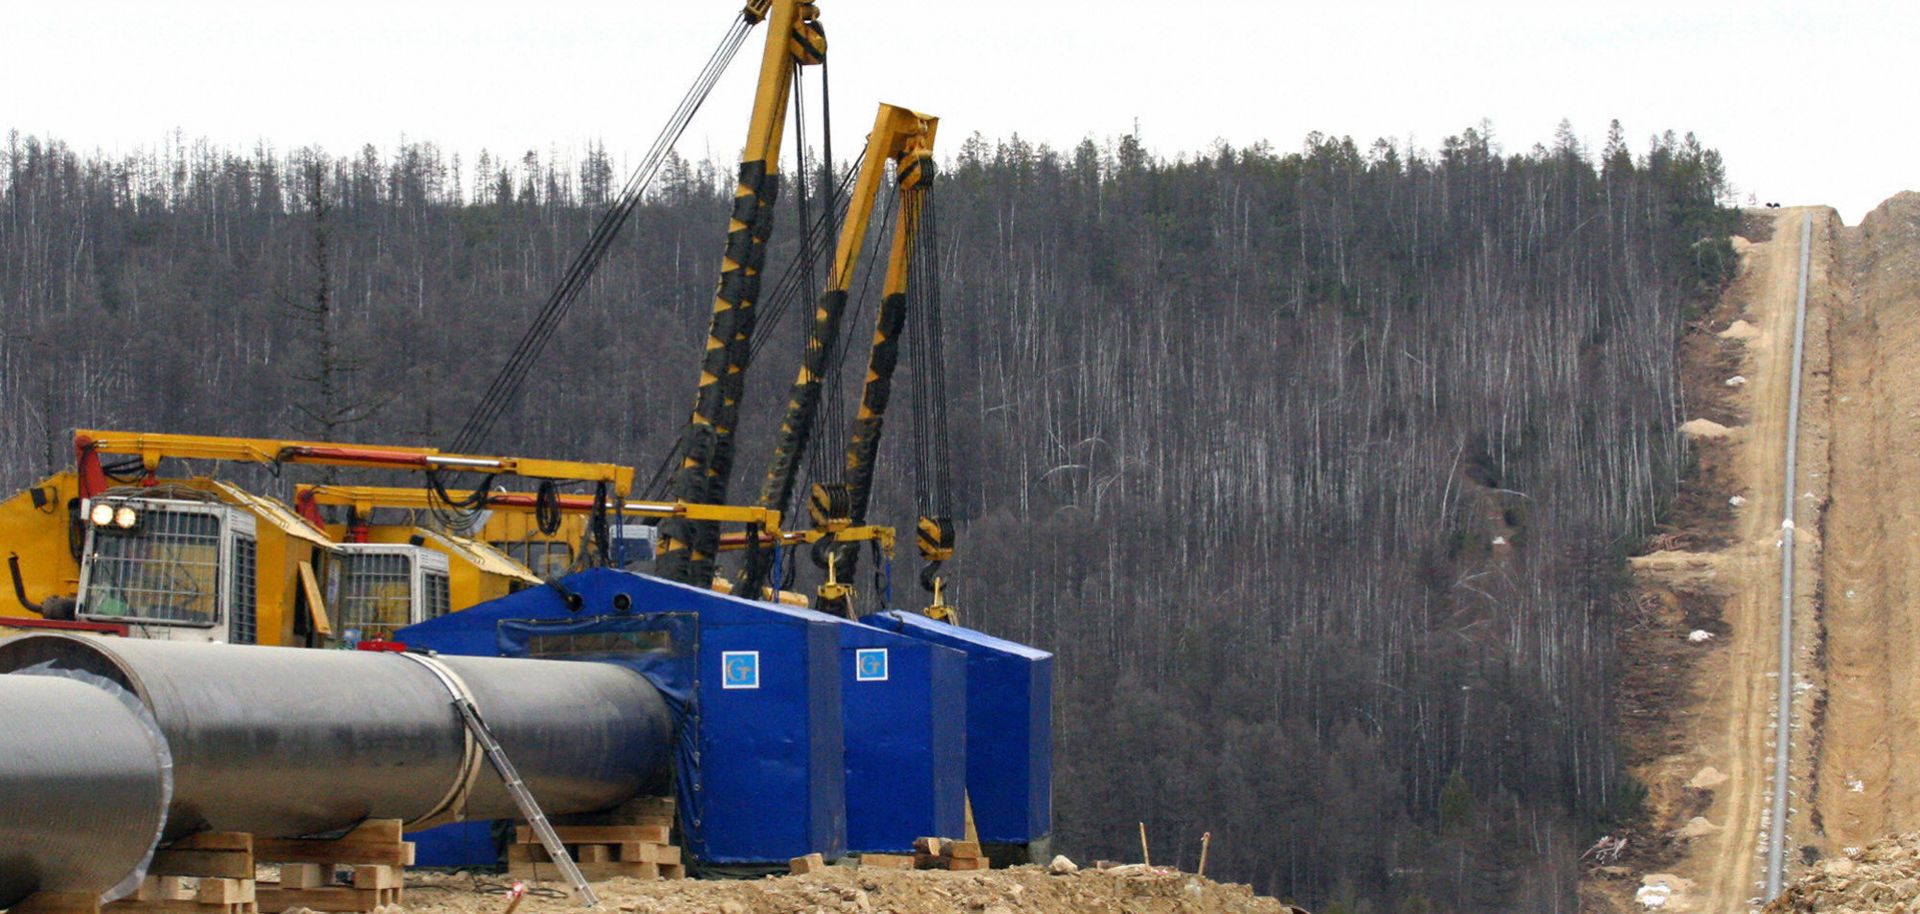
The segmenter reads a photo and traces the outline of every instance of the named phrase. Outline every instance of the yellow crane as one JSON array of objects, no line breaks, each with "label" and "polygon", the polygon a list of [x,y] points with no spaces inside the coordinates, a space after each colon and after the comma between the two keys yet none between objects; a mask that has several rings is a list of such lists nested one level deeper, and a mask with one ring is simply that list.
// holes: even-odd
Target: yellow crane
[{"label": "yellow crane", "polygon": [[[768,29],[711,319],[699,372],[695,404],[676,446],[680,461],[668,484],[675,500],[691,503],[726,504],[733,457],[733,437],[738,417],[766,251],[773,224],[773,205],[779,194],[778,162],[795,75],[801,67],[822,64],[828,47],[817,4],[795,0],[761,0],[748,10],[764,10]],[[704,587],[713,577],[719,534],[718,526],[682,516],[663,521],[656,571],[663,577]]]},{"label": "yellow crane", "polygon": [[[898,106],[882,103],[858,168],[824,289],[813,312],[801,365],[791,388],[779,436],[757,501],[762,507],[784,510],[791,500],[800,463],[809,446],[823,392],[822,388],[841,328],[861,252],[891,163],[898,194],[898,209],[882,299],[902,299],[891,309],[884,303],[874,345],[898,335],[898,318],[903,318],[909,256],[915,237],[912,218],[933,178],[933,146],[939,119]],[[810,498],[816,539],[831,539],[835,544],[853,542],[844,532],[852,526],[851,503],[841,497],[845,489],[832,482],[816,483]],[[831,547],[823,553],[828,575],[818,594],[818,608],[851,617],[853,590],[840,578],[838,566],[845,550]],[[758,592],[770,568],[764,563],[749,563],[743,581],[746,592]],[[871,455],[863,449],[862,454],[863,483],[871,483]],[[863,421],[870,415],[863,401],[861,415]],[[856,469],[850,458],[849,474]]]}]

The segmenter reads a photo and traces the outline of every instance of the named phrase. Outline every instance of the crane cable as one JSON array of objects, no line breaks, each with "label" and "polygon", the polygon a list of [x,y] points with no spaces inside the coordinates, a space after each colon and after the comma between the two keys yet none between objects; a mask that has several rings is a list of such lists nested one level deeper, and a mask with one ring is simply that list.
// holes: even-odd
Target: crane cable
[{"label": "crane cable", "polygon": [[[788,263],[776,283],[774,293],[766,298],[762,329],[753,339],[749,361],[757,357],[771,337],[770,331],[778,327],[804,289],[800,265],[808,258],[818,259],[832,235],[824,230],[830,219],[844,219],[848,205],[848,190],[857,176],[857,162],[841,174],[835,193],[836,206],[832,211],[823,213],[815,219],[814,228],[803,237],[801,248]],[[668,477],[680,454],[681,443],[677,441],[664,456],[642,490],[650,498],[665,498]]]},{"label": "crane cable", "polygon": [[[935,199],[930,188],[909,202],[909,218],[918,224],[910,257],[909,307],[916,313],[909,319],[908,341],[913,367],[910,380],[913,420],[915,494],[921,516],[942,527],[951,527],[953,516],[950,443],[948,431],[943,328]],[[919,581],[925,590],[935,591],[934,583],[944,559],[932,559],[922,570]],[[953,531],[943,530],[949,555]]]},{"label": "crane cable", "polygon": [[463,453],[476,450],[520,391],[533,364],[537,361],[567,311],[587,286],[589,280],[704,101],[744,43],[755,22],[742,12],[735,20],[631,176],[548,297],[541,310],[454,439],[451,451]]}]

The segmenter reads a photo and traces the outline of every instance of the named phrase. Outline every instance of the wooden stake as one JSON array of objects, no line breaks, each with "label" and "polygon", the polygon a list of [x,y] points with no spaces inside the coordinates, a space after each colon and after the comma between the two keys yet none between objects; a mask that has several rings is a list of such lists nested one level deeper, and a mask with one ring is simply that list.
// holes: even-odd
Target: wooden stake
[{"label": "wooden stake", "polygon": [[1203,877],[1205,872],[1208,850],[1210,842],[1210,831],[1203,834],[1198,869],[1196,875]]},{"label": "wooden stake", "polygon": [[526,895],[527,887],[524,882],[515,881],[508,894],[509,902],[503,914],[514,914]]},{"label": "wooden stake", "polygon": [[1151,867],[1151,862],[1147,834],[1143,821],[1139,823],[1140,838],[1142,847],[1143,863],[1146,866]]}]

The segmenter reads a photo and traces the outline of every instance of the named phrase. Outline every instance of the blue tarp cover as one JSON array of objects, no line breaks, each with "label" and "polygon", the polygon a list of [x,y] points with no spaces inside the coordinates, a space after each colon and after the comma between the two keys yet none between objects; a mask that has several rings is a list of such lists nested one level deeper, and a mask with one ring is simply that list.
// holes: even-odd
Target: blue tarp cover
[{"label": "blue tarp cover", "polygon": [[821,613],[740,599],[623,570],[593,569],[401,630],[394,637],[405,644],[456,654],[523,655],[572,635],[589,645],[621,633],[662,632],[674,650],[642,657],[636,664],[666,695],[683,721],[678,735],[676,785],[686,852],[699,862],[715,864],[779,863],[815,851],[831,858],[844,854],[846,830],[838,631],[849,623]]},{"label": "blue tarp cover", "polygon": [[991,843],[1026,844],[1047,836],[1051,829],[1051,675],[1053,655],[1048,652],[928,618],[919,614],[896,610],[864,617],[862,623],[961,651],[967,656],[966,750],[968,794],[980,840]]},{"label": "blue tarp cover", "polygon": [[841,665],[846,735],[846,788],[848,851],[862,853],[912,853],[914,839],[923,836],[959,836],[965,833],[966,657],[959,651],[871,626],[848,624],[840,627]]}]

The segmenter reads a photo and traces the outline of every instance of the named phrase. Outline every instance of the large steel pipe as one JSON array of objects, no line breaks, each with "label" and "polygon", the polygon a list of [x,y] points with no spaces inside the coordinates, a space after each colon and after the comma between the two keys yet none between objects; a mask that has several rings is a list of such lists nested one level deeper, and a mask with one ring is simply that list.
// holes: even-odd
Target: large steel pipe
[{"label": "large steel pipe", "polygon": [[658,691],[632,670],[601,663],[489,658],[440,658],[427,662],[398,654],[36,635],[0,643],[0,673],[45,664],[92,673],[122,685],[146,705],[172,749],[175,784],[165,830],[168,838],[208,828],[285,837],[326,833],[371,818],[398,818],[414,824],[443,821],[448,806],[474,820],[514,817],[518,809],[477,753],[452,703],[455,693],[469,696],[542,806],[550,814],[606,809],[664,782],[670,755],[672,723]]},{"label": "large steel pipe", "polygon": [[0,677],[0,908],[10,907],[34,892],[61,892],[116,897],[131,891],[158,838],[166,809],[169,772],[167,746],[136,698],[105,681],[25,673]]}]

